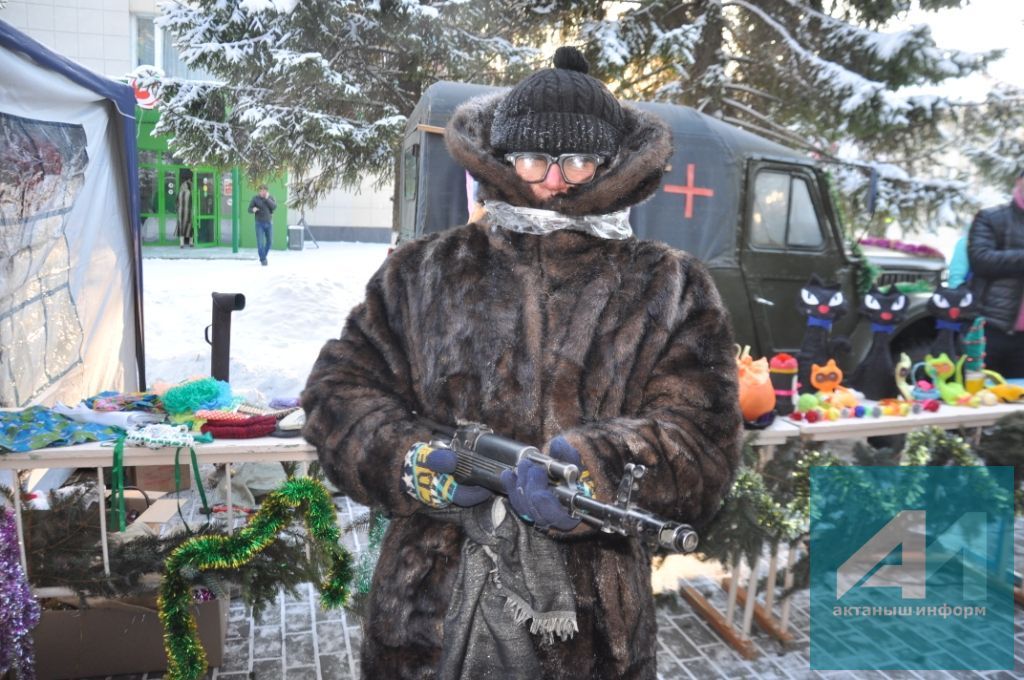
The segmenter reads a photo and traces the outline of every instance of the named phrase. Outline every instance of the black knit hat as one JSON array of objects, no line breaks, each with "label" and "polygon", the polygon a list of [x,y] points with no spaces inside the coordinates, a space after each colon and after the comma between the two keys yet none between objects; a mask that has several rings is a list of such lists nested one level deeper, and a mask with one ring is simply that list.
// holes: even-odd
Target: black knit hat
[{"label": "black knit hat", "polygon": [[601,82],[588,75],[589,65],[581,53],[574,47],[559,47],[554,56],[554,68],[541,70],[529,76],[512,88],[497,106],[491,129],[491,146],[499,153],[522,151],[539,151],[554,155],[572,152],[593,153],[608,157],[616,155],[623,134],[624,114],[620,104]]}]

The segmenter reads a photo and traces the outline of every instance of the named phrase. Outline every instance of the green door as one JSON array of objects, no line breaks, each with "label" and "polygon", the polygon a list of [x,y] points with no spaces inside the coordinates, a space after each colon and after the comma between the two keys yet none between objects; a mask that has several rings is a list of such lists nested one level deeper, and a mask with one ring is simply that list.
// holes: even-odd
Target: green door
[{"label": "green door", "polygon": [[193,215],[194,231],[197,245],[202,246],[217,245],[219,238],[217,216],[217,202],[218,188],[215,171],[208,169],[196,169],[194,175],[193,196]]},{"label": "green door", "polygon": [[163,214],[163,220],[161,220],[161,242],[166,243],[178,242],[178,208],[184,168],[165,165],[160,168],[161,182],[161,210]]}]

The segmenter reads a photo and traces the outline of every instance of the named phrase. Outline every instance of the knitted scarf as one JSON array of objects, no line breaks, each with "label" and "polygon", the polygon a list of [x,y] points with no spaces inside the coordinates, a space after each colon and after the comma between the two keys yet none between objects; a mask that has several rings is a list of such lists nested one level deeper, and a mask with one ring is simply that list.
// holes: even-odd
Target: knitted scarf
[{"label": "knitted scarf", "polygon": [[621,240],[631,237],[633,233],[629,221],[629,209],[602,215],[568,216],[554,211],[524,207],[514,206],[504,202],[492,200],[483,202],[486,213],[482,221],[489,226],[499,226],[516,232],[541,235],[564,229],[577,231],[612,240]]},{"label": "knitted scarf", "polygon": [[466,509],[453,506],[434,512],[440,519],[458,524],[466,535],[462,545],[460,566],[444,626],[444,649],[438,677],[447,680],[525,680],[540,677],[541,672],[531,635],[539,635],[544,644],[552,644],[555,636],[567,641],[577,630],[574,596],[561,546],[555,541],[526,525],[507,509],[505,499],[496,497],[493,502]]}]

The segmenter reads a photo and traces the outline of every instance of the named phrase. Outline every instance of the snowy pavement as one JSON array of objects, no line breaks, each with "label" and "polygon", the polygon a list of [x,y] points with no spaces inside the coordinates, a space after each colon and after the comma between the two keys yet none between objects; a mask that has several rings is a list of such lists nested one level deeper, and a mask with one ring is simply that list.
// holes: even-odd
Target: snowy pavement
[{"label": "snowy pavement", "polygon": [[[144,261],[147,367],[148,380],[177,381],[193,375],[210,374],[210,350],[202,335],[212,316],[211,292],[245,294],[246,308],[233,314],[230,367],[232,388],[250,395],[255,391],[267,398],[297,396],[323,342],[339,335],[348,310],[362,299],[365,283],[384,259],[388,247],[380,244],[324,243],[319,250],[308,244],[304,251],[271,251],[268,268],[260,266],[253,250],[231,253],[229,249],[144,248]],[[320,611],[313,586],[306,586],[297,598],[281,595],[277,604],[255,621],[238,601],[231,605],[225,663],[210,671],[207,677],[223,680],[318,680],[358,678],[359,619],[347,611]],[[991,678],[1001,680],[1024,677],[1024,616],[1019,608],[1015,616],[1016,666],[1013,671],[982,672],[818,673],[809,669],[808,593],[795,595],[791,617],[796,641],[785,649],[770,636],[755,629],[751,638],[761,653],[755,661],[746,661],[730,648],[673,591],[673,577],[661,578],[661,586],[666,592],[658,596],[658,676],[663,680],[733,678]],[[706,595],[722,611],[725,607],[725,592],[707,576],[691,575],[688,582]],[[339,497],[339,518],[344,526],[366,510]],[[1019,551],[1024,545],[1024,524],[1018,521],[1015,544]],[[362,547],[358,536],[348,535],[347,546],[356,552]],[[145,674],[112,679],[151,680],[161,674]]]}]

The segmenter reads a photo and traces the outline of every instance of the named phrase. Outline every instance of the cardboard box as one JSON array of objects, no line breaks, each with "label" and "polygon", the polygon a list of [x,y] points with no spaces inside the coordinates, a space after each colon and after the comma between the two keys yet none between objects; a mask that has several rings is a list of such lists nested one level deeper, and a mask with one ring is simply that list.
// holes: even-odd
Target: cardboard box
[{"label": "cardboard box", "polygon": [[[171,492],[175,491],[174,465],[158,465],[154,466],[136,466],[131,468],[134,472],[134,486],[148,490],[157,490]],[[191,485],[191,470],[187,450],[179,463],[180,473],[180,489],[188,489]]]},{"label": "cardboard box", "polygon": [[180,498],[156,498],[150,506],[140,513],[138,517],[135,521],[144,523],[157,534],[160,533],[162,526],[178,514],[179,509],[179,505],[184,505],[188,499]]},{"label": "cardboard box", "polygon": [[[139,600],[119,600],[101,599],[90,602],[91,608],[74,610],[44,610],[34,634],[37,673],[39,680],[68,680],[99,676],[164,671],[168,667],[163,645],[163,629],[156,608],[156,596]],[[228,601],[218,599],[197,604],[193,609],[198,626],[200,640],[205,650],[210,668],[222,664],[227,625]]]}]

